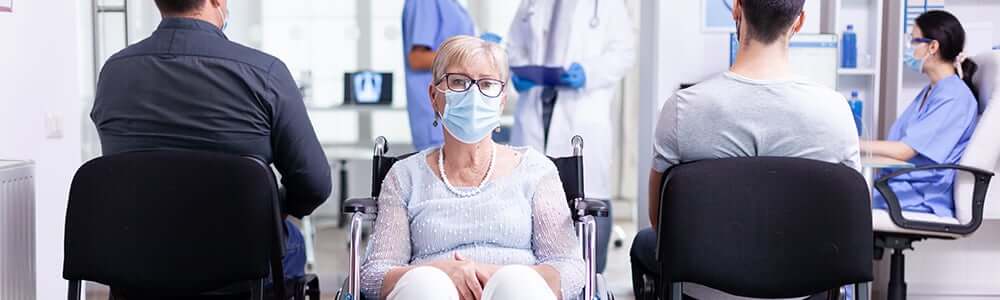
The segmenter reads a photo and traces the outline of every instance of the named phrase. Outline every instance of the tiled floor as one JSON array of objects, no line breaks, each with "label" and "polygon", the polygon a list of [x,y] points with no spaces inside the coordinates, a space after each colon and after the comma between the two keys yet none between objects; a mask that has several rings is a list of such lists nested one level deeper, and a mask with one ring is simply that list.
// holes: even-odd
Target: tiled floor
[{"label": "tiled floor", "polygon": [[[317,274],[321,280],[320,285],[323,292],[323,299],[334,299],[334,294],[341,285],[345,277],[348,264],[348,256],[346,228],[337,228],[335,220],[331,218],[323,219],[314,220],[318,229],[315,248],[316,252],[316,266],[312,272]],[[617,299],[633,299],[628,251],[635,232],[634,222],[629,218],[630,213],[628,208],[616,201],[615,205],[616,225],[620,225],[626,234],[622,247],[616,248],[611,244],[608,255],[608,263],[605,275],[609,286],[615,295]],[[87,288],[88,299],[107,299],[107,288],[91,282]]]}]

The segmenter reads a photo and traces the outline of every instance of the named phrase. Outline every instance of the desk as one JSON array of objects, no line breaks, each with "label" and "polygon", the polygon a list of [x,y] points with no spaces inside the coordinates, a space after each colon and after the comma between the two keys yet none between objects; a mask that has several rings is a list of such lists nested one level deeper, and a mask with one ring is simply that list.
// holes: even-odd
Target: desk
[{"label": "desk", "polygon": [[870,192],[874,190],[873,186],[876,172],[881,169],[891,169],[912,168],[916,166],[911,163],[883,156],[871,155],[862,155],[861,159],[862,171],[862,175],[864,176],[866,183],[870,190]]}]

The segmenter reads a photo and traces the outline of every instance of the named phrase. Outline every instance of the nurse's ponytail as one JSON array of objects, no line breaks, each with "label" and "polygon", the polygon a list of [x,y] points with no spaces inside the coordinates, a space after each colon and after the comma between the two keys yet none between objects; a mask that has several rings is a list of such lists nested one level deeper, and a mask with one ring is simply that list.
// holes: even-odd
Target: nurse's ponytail
[{"label": "nurse's ponytail", "polygon": [[925,12],[925,13],[916,18],[915,22],[922,32],[924,37],[938,42],[940,51],[941,58],[946,61],[952,62],[958,74],[970,89],[977,100],[979,102],[978,91],[972,80],[974,74],[978,69],[977,64],[971,60],[966,58],[963,53],[965,44],[965,31],[958,19],[953,15],[945,11],[937,10]]},{"label": "nurse's ponytail", "polygon": [[973,78],[974,74],[978,71],[978,65],[971,59],[966,58],[964,54],[960,56],[960,60],[956,60],[956,68],[962,79],[970,89],[977,100],[977,102],[979,101],[978,88],[974,85]]}]

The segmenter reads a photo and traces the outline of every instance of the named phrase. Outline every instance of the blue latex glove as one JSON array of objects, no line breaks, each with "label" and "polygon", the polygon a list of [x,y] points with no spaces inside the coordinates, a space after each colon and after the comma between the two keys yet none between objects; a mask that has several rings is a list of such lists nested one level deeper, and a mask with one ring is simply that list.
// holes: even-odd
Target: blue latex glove
[{"label": "blue latex glove", "polygon": [[481,33],[480,38],[482,40],[496,44],[500,44],[502,40],[501,36],[495,33],[490,32],[486,32],[482,34]]},{"label": "blue latex glove", "polygon": [[520,93],[531,89],[536,86],[535,82],[529,79],[521,78],[515,74],[511,76],[511,80],[514,86],[516,91]]},{"label": "blue latex glove", "polygon": [[582,66],[577,63],[573,63],[560,77],[560,84],[564,86],[576,89],[583,88],[586,83],[586,75]]}]

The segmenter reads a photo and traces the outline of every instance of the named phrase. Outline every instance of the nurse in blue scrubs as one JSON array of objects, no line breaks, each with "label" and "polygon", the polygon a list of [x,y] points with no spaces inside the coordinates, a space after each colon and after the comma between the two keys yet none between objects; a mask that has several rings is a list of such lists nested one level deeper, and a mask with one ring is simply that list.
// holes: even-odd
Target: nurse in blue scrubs
[{"label": "nurse in blue scrubs", "polygon": [[[863,141],[860,149],[864,152],[910,162],[917,166],[937,164],[955,164],[959,163],[977,123],[979,113],[977,100],[971,78],[977,67],[971,60],[967,60],[962,52],[965,44],[965,32],[957,18],[945,11],[929,11],[918,17],[911,31],[910,44],[904,57],[904,64],[911,70],[925,75],[931,80],[892,126],[887,141]],[[890,180],[889,185],[897,195],[903,210],[927,213],[950,218],[954,217],[954,204],[952,194],[955,170],[934,170],[914,172]],[[876,192],[872,203],[875,208],[887,209],[884,197]],[[880,176],[884,176],[895,170],[884,170]]]},{"label": "nurse in blue scrubs", "polygon": [[455,0],[405,0],[402,20],[403,48],[405,64],[407,108],[413,145],[417,152],[443,143],[442,129],[435,128],[434,115],[428,95],[428,88],[431,82],[431,67],[438,45],[450,37],[460,35],[475,35],[474,24],[466,9]]}]

